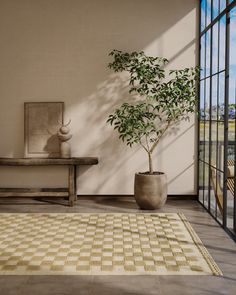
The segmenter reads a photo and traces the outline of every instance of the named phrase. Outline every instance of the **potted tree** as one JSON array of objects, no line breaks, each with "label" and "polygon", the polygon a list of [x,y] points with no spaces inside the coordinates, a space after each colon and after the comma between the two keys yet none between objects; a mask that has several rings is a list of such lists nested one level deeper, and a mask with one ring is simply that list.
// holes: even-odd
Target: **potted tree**
[{"label": "potted tree", "polygon": [[166,175],[162,172],[154,171],[152,156],[160,141],[163,137],[170,129],[181,121],[188,118],[189,114],[195,112],[196,108],[196,89],[199,72],[199,68],[186,68],[182,70],[169,70],[169,79],[166,78],[166,72],[164,67],[169,61],[165,58],[147,56],[144,52],[136,52],[128,53],[116,50],[114,50],[109,54],[114,60],[107,66],[116,72],[121,72],[126,71],[129,75],[129,92],[135,94],[138,99],[134,99],[132,103],[124,103],[111,114],[107,120],[119,134],[119,138],[131,147],[135,144],[139,144],[147,154],[148,158],[149,170],[146,172],[139,172],[135,174],[135,184],[134,188],[135,198],[137,203],[141,209],[156,209],[161,207],[165,204],[167,196],[167,182]]}]

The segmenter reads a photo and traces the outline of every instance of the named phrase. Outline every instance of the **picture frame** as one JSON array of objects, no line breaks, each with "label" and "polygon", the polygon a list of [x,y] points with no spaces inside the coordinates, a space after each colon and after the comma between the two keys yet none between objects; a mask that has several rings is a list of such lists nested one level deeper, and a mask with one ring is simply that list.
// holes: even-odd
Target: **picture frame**
[{"label": "picture frame", "polygon": [[63,123],[64,111],[64,102],[25,102],[24,105],[24,158],[60,158],[60,143],[58,138],[57,133],[59,129]]}]

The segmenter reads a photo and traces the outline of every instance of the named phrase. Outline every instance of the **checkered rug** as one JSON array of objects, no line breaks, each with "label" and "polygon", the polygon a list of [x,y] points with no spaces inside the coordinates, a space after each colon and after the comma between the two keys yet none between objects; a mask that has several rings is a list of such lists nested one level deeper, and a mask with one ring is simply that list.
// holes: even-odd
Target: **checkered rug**
[{"label": "checkered rug", "polygon": [[190,225],[182,214],[166,213],[140,213],[136,214],[118,213],[62,213],[49,214],[37,213],[1,213],[0,218],[0,275],[111,275],[145,275],[149,274],[156,275],[223,275],[203,245]]}]

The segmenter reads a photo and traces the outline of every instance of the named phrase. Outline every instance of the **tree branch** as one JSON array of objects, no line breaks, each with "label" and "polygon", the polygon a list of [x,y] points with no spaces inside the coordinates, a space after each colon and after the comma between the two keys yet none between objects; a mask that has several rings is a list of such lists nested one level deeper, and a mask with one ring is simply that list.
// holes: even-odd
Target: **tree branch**
[{"label": "tree branch", "polygon": [[162,137],[165,133],[171,126],[171,125],[180,123],[181,121],[181,119],[176,121],[174,120],[173,119],[171,123],[169,120],[165,128],[161,134],[158,138],[154,143],[151,148],[150,150],[149,148],[150,153],[152,153],[156,147]]},{"label": "tree branch", "polygon": [[170,122],[168,122],[165,128],[161,134],[156,141],[155,141],[150,150],[150,153],[152,153],[156,147],[162,137],[169,127],[170,126]]},{"label": "tree branch", "polygon": [[147,145],[148,153],[150,150],[149,143],[148,142],[147,135],[145,135],[146,145]]},{"label": "tree branch", "polygon": [[140,144],[148,154],[149,152],[148,148],[144,147],[146,146],[141,142],[141,139],[139,142]]}]

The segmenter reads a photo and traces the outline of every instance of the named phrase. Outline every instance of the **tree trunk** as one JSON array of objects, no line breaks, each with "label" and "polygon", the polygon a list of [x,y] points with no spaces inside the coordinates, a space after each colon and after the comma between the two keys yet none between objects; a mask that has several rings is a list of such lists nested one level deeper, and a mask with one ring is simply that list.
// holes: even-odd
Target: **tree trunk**
[{"label": "tree trunk", "polygon": [[153,168],[152,157],[151,153],[148,153],[149,163],[149,173],[152,174],[153,174]]}]

